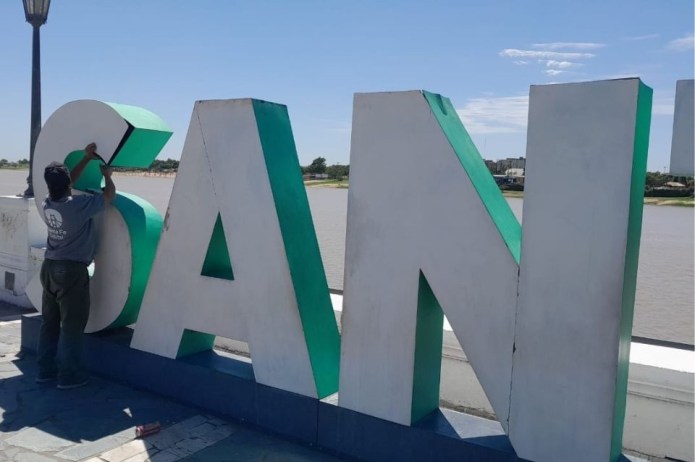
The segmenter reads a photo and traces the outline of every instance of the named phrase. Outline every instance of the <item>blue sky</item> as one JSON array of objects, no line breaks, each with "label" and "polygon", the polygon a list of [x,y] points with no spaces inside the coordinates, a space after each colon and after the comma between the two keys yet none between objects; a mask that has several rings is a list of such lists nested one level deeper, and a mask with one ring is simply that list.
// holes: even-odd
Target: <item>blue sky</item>
[{"label": "blue sky", "polygon": [[[482,154],[490,159],[525,155],[527,98],[530,85],[638,76],[655,90],[649,170],[663,170],[669,163],[676,79],[693,79],[693,0],[569,1],[372,1],[132,0],[53,0],[47,24],[41,28],[43,120],[64,103],[77,99],[94,99],[142,106],[160,115],[174,129],[174,135],[158,158],[179,158],[194,101],[204,99],[254,97],[288,105],[301,164],[307,164],[317,156],[325,156],[329,163],[349,163],[352,98],[355,92],[425,89],[450,97]],[[0,156],[11,160],[28,157],[31,62],[31,28],[24,20],[21,0],[2,0],[0,10]]]}]

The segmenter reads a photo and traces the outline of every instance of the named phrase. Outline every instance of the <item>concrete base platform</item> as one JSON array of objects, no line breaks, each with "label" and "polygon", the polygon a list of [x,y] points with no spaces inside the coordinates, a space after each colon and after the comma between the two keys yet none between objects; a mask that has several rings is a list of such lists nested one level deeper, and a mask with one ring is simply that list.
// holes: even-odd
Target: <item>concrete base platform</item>
[{"label": "concrete base platform", "polygon": [[[372,461],[443,461],[447,460],[505,462],[525,462],[517,457],[507,437],[497,422],[448,410],[441,409],[432,413],[415,426],[407,427],[338,407],[336,394],[321,401],[255,383],[252,365],[247,359],[218,351],[204,352],[178,361],[129,348],[132,329],[123,328],[108,332],[86,335],[83,364],[91,372],[138,389],[148,390],[222,417],[231,418],[292,440],[319,447],[333,454]],[[22,315],[21,336],[22,350],[35,351],[41,322],[40,314]]]},{"label": "concrete base platform", "polygon": [[[153,393],[122,385],[93,374],[86,386],[71,390],[58,390],[55,381],[37,384],[38,367],[35,355],[20,351],[21,333],[20,315],[14,320],[0,321],[0,461],[54,462],[58,461],[123,462],[199,462],[203,461],[248,462],[286,461],[299,462],[340,462],[344,459],[304,444],[297,444],[236,421],[221,418]],[[141,438],[136,437],[135,426],[155,422],[160,422],[161,432]],[[8,311],[0,302],[0,315]]]},{"label": "concrete base platform", "polygon": [[362,460],[385,461],[487,461],[492,462],[525,461],[517,457],[507,437],[497,422],[449,410],[441,409],[432,413],[415,426],[409,427],[397,424],[338,407],[336,396],[322,401],[319,406],[319,421],[318,446],[332,452],[353,456]]}]

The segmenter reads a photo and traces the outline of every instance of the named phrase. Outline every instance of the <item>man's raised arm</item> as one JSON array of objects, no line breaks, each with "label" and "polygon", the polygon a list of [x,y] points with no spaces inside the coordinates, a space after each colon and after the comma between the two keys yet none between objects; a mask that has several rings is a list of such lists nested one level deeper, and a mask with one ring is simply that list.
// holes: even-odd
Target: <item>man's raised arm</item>
[{"label": "man's raised arm", "polygon": [[111,203],[115,197],[116,193],[116,189],[111,177],[112,175],[112,170],[109,166],[105,165],[100,166],[105,181],[105,185],[103,195],[104,199],[107,203]]},{"label": "man's raised arm", "polygon": [[78,164],[72,169],[70,175],[71,183],[75,184],[83,172],[85,168],[89,161],[95,158],[96,150],[96,143],[91,143],[86,146],[84,150],[85,154]]}]

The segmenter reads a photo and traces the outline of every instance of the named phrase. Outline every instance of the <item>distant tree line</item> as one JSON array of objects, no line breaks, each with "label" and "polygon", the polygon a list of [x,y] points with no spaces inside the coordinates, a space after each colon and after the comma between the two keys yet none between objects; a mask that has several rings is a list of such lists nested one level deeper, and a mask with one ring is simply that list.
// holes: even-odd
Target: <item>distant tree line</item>
[{"label": "distant tree line", "polygon": [[[114,167],[114,171],[136,171],[159,172],[177,172],[179,165],[179,160],[168,159],[166,160],[154,160],[152,164],[149,168],[147,168]],[[0,168],[6,168],[10,169],[15,168],[29,168],[29,159],[21,159],[15,162],[8,161],[7,159],[0,159]]]},{"label": "distant tree line", "polygon": [[29,160],[27,159],[21,159],[15,162],[13,161],[7,161],[9,160],[2,158],[4,159],[0,159],[0,168],[14,169],[19,168],[28,168],[29,166]]},{"label": "distant tree line", "polygon": [[[327,174],[328,178],[341,180],[349,177],[349,165],[335,164],[328,166],[324,157],[318,157],[306,166],[301,166],[301,171],[303,175],[320,174]],[[164,173],[176,173],[179,167],[179,160],[169,159],[163,160],[154,160],[149,168],[118,167],[114,167],[114,170],[124,172],[134,171]],[[28,168],[29,164],[29,160],[23,159],[16,161],[9,161],[6,159],[0,159],[0,168]]]},{"label": "distant tree line", "polygon": [[[659,172],[647,172],[645,184],[645,196],[660,197],[693,197],[694,181],[693,177],[683,176],[676,176]],[[317,157],[308,166],[301,166],[302,175],[326,174],[329,179],[343,180],[349,177],[350,165],[335,164],[328,166],[324,157]],[[161,173],[175,173],[179,166],[179,160],[171,159],[164,160],[154,160],[149,168],[124,168],[114,167],[115,171],[143,171]],[[29,168],[29,159],[22,159],[15,161],[9,161],[3,158],[0,162],[0,168],[10,169]],[[501,189],[523,190],[523,184],[515,184],[513,185],[502,185]],[[493,174],[492,169],[490,164],[487,164]]]},{"label": "distant tree line", "polygon": [[646,187],[649,188],[663,187],[668,183],[679,183],[685,185],[686,187],[693,188],[694,184],[694,180],[693,177],[681,176],[676,176],[664,173],[656,172],[647,172],[646,179]]},{"label": "distant tree line", "polygon": [[694,185],[694,181],[693,177],[682,176],[678,176],[657,172],[648,172],[646,176],[645,187],[645,196],[650,197],[693,197]]},{"label": "distant tree line", "polygon": [[301,166],[302,175],[321,175],[326,174],[331,179],[343,180],[349,177],[349,165],[334,164],[334,165],[327,166],[325,157],[317,157],[307,166]]},{"label": "distant tree line", "polygon": [[115,167],[114,166],[114,171],[139,171],[161,173],[175,173],[178,169],[179,165],[179,161],[174,159],[168,159],[164,160],[154,160],[150,167],[146,168]]},{"label": "distant tree line", "polygon": [[[324,157],[318,157],[306,166],[301,166],[301,171],[303,175],[327,174],[328,178],[341,180],[349,177],[349,165],[336,164],[328,166]],[[166,160],[155,160],[150,167],[145,169],[135,168],[121,168],[115,167],[114,171],[143,171],[161,173],[166,173],[177,172],[179,165],[179,160],[168,159]]]}]

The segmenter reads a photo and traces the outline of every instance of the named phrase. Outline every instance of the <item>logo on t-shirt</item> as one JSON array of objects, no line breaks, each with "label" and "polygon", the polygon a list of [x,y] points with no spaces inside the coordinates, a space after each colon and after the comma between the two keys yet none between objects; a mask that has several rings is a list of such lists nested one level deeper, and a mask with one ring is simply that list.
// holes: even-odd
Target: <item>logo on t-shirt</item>
[{"label": "logo on t-shirt", "polygon": [[67,231],[62,229],[63,221],[63,217],[57,210],[53,209],[45,209],[44,213],[45,213],[46,222],[48,226],[47,230],[49,238],[55,240],[59,241],[65,239]]},{"label": "logo on t-shirt", "polygon": [[46,209],[45,212],[46,221],[49,227],[56,229],[61,229],[63,220],[62,216],[57,210],[51,209]]}]

